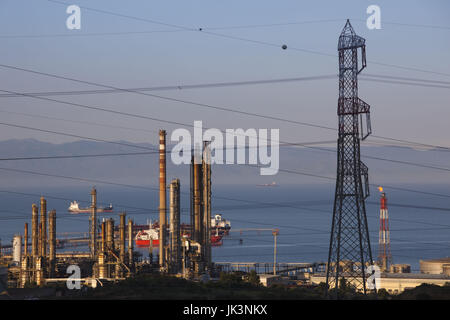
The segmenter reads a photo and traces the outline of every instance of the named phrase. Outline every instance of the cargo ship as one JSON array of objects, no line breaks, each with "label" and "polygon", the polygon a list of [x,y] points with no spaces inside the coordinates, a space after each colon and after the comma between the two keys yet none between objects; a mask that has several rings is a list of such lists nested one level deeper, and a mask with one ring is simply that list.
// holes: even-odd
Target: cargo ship
[{"label": "cargo ship", "polygon": [[[141,247],[149,247],[150,245],[150,240],[152,240],[152,246],[154,247],[158,247],[159,245],[159,229],[152,228],[150,229],[142,230],[138,231],[135,237],[135,242],[136,246]],[[211,244],[211,245],[216,246],[221,245],[222,243],[222,238],[223,236],[216,233],[216,234],[210,236]],[[188,234],[183,234],[183,237],[187,237],[190,235]]]},{"label": "cargo ship", "polygon": [[[136,231],[135,242],[136,246],[144,247],[148,247],[150,244],[150,239],[152,239],[152,246],[159,246],[159,222],[150,223],[150,222],[145,225],[135,225],[133,231]],[[216,214],[211,220],[211,234],[210,238],[212,246],[218,246],[222,245],[222,240],[223,236],[228,234],[231,228],[231,224],[229,220],[224,219],[221,214]],[[190,237],[191,226],[183,223],[180,226],[182,237]]]},{"label": "cargo ship", "polygon": [[272,183],[260,184],[259,184],[256,186],[263,187],[277,187],[278,185],[274,180]]},{"label": "cargo ship", "polygon": [[223,218],[221,214],[215,214],[214,218],[211,219],[211,230],[213,231],[218,230],[216,231],[220,234],[228,234],[230,229],[231,229],[231,225],[230,221]]},{"label": "cargo ship", "polygon": [[[69,208],[68,207],[68,212],[75,214],[82,213],[89,213],[91,212],[91,208],[80,208],[78,203],[77,201],[73,201],[72,203],[71,201]],[[105,212],[113,212],[113,207],[111,203],[108,207],[98,207],[97,210],[98,213]]]}]

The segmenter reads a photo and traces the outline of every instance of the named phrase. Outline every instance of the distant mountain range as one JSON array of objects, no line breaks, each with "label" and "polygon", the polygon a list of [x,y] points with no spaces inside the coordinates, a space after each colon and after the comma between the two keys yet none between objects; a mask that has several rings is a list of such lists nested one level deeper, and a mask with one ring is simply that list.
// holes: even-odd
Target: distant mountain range
[{"label": "distant mountain range", "polygon": [[[158,154],[148,155],[130,155],[88,158],[0,161],[0,168],[6,168],[39,172],[43,174],[60,175],[69,177],[107,181],[124,184],[158,186]],[[362,147],[363,160],[369,168],[370,181],[377,184],[407,183],[436,184],[449,182],[450,172],[409,165],[401,162],[413,162],[429,166],[447,167],[450,163],[450,153],[433,150],[422,151],[404,147],[380,146]],[[63,156],[110,153],[131,153],[151,151],[145,149],[99,142],[81,141],[59,144],[53,144],[32,139],[0,141],[0,158],[47,156]],[[213,184],[240,184],[252,186],[276,182],[277,185],[290,184],[306,184],[329,183],[334,181],[305,175],[281,172],[274,176],[260,176],[258,168],[241,165],[213,165],[212,174]],[[316,151],[307,148],[289,147],[280,147],[280,168],[316,175],[336,177],[336,156],[335,152]],[[36,186],[42,184],[53,186],[101,185],[101,183],[82,181],[0,170],[0,184],[4,186]],[[176,166],[172,163],[168,153],[168,182],[175,177],[179,178],[186,186],[189,182],[189,167],[185,165]],[[122,143],[158,150],[156,146],[149,144],[135,144],[123,141]],[[396,160],[397,163],[387,161],[363,158],[366,156]],[[335,147],[328,150],[335,151]]]}]

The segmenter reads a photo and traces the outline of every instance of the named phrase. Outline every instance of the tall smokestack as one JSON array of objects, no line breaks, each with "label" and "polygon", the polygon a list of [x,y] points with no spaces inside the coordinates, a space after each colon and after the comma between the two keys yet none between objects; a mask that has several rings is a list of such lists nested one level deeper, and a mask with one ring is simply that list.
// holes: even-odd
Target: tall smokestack
[{"label": "tall smokestack", "polygon": [[159,183],[160,187],[159,194],[159,222],[160,226],[159,237],[159,261],[160,267],[164,269],[166,266],[166,259],[165,255],[166,245],[166,233],[167,225],[166,210],[166,130],[160,130],[159,133],[160,142],[159,149],[160,160],[159,167]]},{"label": "tall smokestack", "polygon": [[106,221],[106,240],[107,250],[114,250],[114,220],[111,218]]},{"label": "tall smokestack", "polygon": [[122,263],[126,262],[125,261],[125,231],[126,215],[125,213],[121,213],[120,216],[119,234],[120,242],[120,251],[119,256]]},{"label": "tall smokestack", "polygon": [[130,218],[128,221],[128,264],[130,268],[131,269],[133,262],[133,222]]},{"label": "tall smokestack", "polygon": [[47,253],[47,226],[46,222],[47,216],[47,206],[46,199],[43,197],[40,198],[41,214],[41,227],[42,225],[41,234],[41,239],[40,237],[41,245],[41,256],[46,257]]},{"label": "tall smokestack", "polygon": [[106,222],[102,220],[101,227],[101,243],[100,252],[98,255],[99,274],[99,278],[108,278],[107,274],[106,255]]},{"label": "tall smokestack", "polygon": [[201,190],[202,174],[202,167],[201,163],[197,164],[194,156],[193,169],[193,203],[194,217],[193,236],[193,240],[202,243],[202,212],[201,208],[202,200]]},{"label": "tall smokestack", "polygon": [[28,255],[28,223],[25,223],[24,228],[24,248],[23,253],[24,251],[24,257],[27,257]]},{"label": "tall smokestack", "polygon": [[170,247],[172,271],[176,273],[180,272],[181,264],[181,250],[180,217],[180,179],[173,179],[170,185],[170,228],[171,240]]},{"label": "tall smokestack", "polygon": [[94,186],[91,191],[91,207],[90,228],[90,248],[91,258],[94,259],[96,258],[97,250],[97,196],[97,192]]},{"label": "tall smokestack", "polygon": [[36,204],[32,204],[32,223],[31,238],[32,244],[31,253],[33,257],[33,258],[37,258],[39,254],[39,242],[38,238],[39,232],[39,223],[38,208]]},{"label": "tall smokestack", "polygon": [[211,166],[210,141],[204,141],[202,170],[203,176],[203,235],[203,242],[204,254],[205,262],[206,266],[211,267],[212,258],[211,257]]},{"label": "tall smokestack", "polygon": [[102,221],[101,226],[101,249],[102,253],[105,253],[106,251],[106,222],[104,221]]},{"label": "tall smokestack", "polygon": [[390,248],[390,239],[389,222],[388,213],[387,200],[386,195],[381,187],[378,187],[381,193],[380,204],[380,219],[379,242],[379,253],[378,257],[379,263],[383,272],[385,272],[388,270],[389,266],[392,262],[392,258]]},{"label": "tall smokestack", "polygon": [[56,261],[56,211],[52,209],[49,213],[49,271],[50,277],[53,277],[55,273]]}]

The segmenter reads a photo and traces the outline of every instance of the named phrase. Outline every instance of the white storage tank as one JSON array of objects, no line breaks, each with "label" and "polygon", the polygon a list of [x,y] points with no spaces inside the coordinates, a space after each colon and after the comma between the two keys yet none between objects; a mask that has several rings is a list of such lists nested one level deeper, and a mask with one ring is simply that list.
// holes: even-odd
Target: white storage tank
[{"label": "white storage tank", "polygon": [[13,238],[13,262],[18,264],[21,260],[21,253],[22,241],[22,237],[19,235],[15,235]]},{"label": "white storage tank", "polygon": [[444,265],[446,265],[450,264],[450,257],[445,258],[436,259],[428,260],[420,260],[420,269],[421,273],[430,274],[444,274]]}]

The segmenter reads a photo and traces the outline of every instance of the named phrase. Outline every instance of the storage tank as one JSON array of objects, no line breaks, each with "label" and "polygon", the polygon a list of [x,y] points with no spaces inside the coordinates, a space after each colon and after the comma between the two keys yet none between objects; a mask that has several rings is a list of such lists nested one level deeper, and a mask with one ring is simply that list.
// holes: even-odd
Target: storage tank
[{"label": "storage tank", "polygon": [[18,263],[20,263],[21,259],[21,253],[22,241],[22,237],[19,235],[15,235],[13,238],[13,262]]},{"label": "storage tank", "polygon": [[390,273],[411,273],[411,266],[408,264],[392,264],[390,267]]},{"label": "storage tank", "polygon": [[450,257],[445,258],[428,260],[420,260],[420,269],[421,273],[430,274],[443,274],[444,272],[444,265],[449,265],[450,263]]}]

